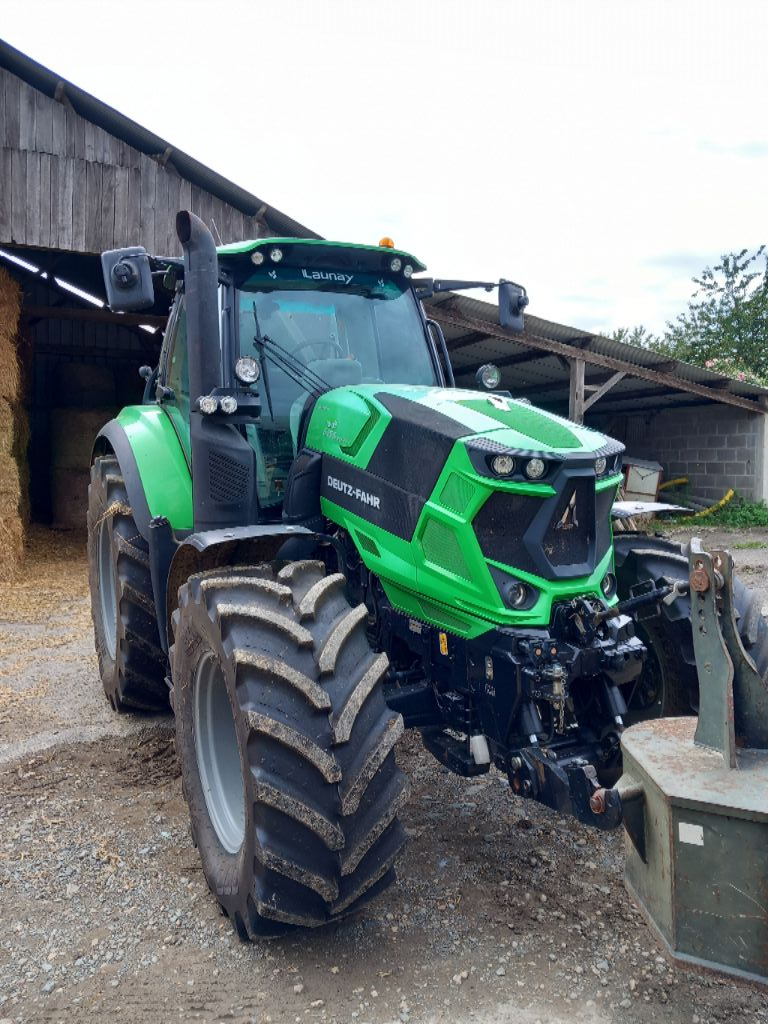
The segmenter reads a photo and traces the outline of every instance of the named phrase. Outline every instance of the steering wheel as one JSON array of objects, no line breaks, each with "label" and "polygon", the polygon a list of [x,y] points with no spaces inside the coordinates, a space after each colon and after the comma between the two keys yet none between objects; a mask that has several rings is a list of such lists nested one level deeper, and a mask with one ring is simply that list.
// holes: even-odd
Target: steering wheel
[{"label": "steering wheel", "polygon": [[308,348],[322,346],[328,346],[333,348],[336,352],[336,356],[340,358],[344,356],[344,351],[339,343],[331,339],[319,339],[305,342],[297,346],[291,353],[294,357],[298,358],[298,353]]}]

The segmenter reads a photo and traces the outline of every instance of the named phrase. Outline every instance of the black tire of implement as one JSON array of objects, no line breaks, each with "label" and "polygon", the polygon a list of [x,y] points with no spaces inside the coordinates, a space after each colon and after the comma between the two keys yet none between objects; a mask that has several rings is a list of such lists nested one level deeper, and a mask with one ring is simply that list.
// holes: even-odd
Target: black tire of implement
[{"label": "black tire of implement", "polygon": [[[165,679],[167,659],[160,645],[150,574],[147,544],[139,533],[129,508],[127,493],[117,459],[113,455],[96,458],[91,470],[87,518],[89,577],[92,615],[100,675],[106,696],[115,711],[147,711],[168,710],[169,694]],[[109,528],[116,589],[116,651],[114,659],[105,638],[99,589],[99,527],[103,520]]]},{"label": "black tire of implement", "polygon": [[[636,633],[649,649],[640,684],[647,683],[649,692],[655,688],[662,690],[651,706],[630,708],[627,724],[649,718],[693,714],[698,709],[698,681],[692,635],[690,598],[681,596],[671,605],[661,605],[661,615],[636,624]],[[628,598],[632,586],[650,579],[658,585],[678,579],[687,581],[689,576],[688,559],[680,545],[657,537],[628,533],[615,535],[615,564],[619,600]],[[734,598],[742,642],[754,660],[763,680],[768,674],[768,625],[762,615],[760,598],[734,577]]]},{"label": "black tire of implement", "polygon": [[[401,716],[387,709],[381,683],[387,667],[386,656],[372,653],[366,635],[366,608],[348,604],[343,575],[327,575],[320,561],[291,562],[276,573],[268,566],[212,570],[193,577],[179,590],[180,604],[173,618],[174,644],[171,650],[177,749],[192,829],[208,884],[242,939],[251,940],[335,921],[359,908],[395,880],[393,864],[406,838],[396,815],[407,798],[407,781],[395,763],[394,745],[404,729]],[[241,847],[235,854],[225,851],[210,819],[198,769],[194,732],[194,692],[197,665],[212,652],[221,669],[234,718],[245,797],[245,830]]]}]

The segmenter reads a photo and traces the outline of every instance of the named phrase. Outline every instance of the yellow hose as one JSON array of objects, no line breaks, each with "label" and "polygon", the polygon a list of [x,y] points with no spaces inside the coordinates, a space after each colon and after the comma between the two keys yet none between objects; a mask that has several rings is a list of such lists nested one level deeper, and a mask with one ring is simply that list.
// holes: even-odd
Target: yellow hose
[{"label": "yellow hose", "polygon": [[687,518],[692,519],[696,519],[706,517],[724,507],[733,498],[735,493],[733,489],[729,489],[721,500],[715,504],[694,514]]},{"label": "yellow hose", "polygon": [[672,479],[663,483],[659,486],[659,491],[671,488],[678,485],[683,485],[688,483],[688,477],[680,477],[678,478]]}]

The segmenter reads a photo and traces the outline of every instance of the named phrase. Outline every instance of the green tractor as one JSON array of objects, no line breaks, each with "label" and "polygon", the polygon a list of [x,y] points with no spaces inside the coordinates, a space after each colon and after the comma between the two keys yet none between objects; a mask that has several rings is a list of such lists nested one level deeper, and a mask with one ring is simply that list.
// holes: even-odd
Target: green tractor
[{"label": "green tractor", "polygon": [[[495,766],[508,776],[513,791],[600,827],[616,827],[622,816],[617,794],[595,813],[593,793],[620,775],[620,735],[626,721],[695,708],[697,685],[687,598],[671,583],[687,577],[687,563],[676,546],[631,534],[612,541],[611,508],[621,477],[622,444],[493,390],[494,368],[483,368],[477,390],[456,389],[441,328],[426,316],[420,300],[431,292],[469,285],[414,277],[423,264],[395,248],[289,238],[256,240],[217,248],[198,217],[183,211],[176,218],[184,259],[153,258],[140,248],[111,251],[101,257],[112,310],[144,310],[165,299],[171,307],[158,368],[144,368],[144,404],[126,408],[99,433],[94,450],[88,512],[90,578],[96,646],[104,689],[115,711],[173,708],[184,793],[207,882],[243,939],[336,921],[388,886],[405,838],[398,817],[408,790],[393,750],[405,727],[420,730],[425,747],[454,772],[473,777]],[[501,324],[521,330],[526,291],[506,280],[498,283]],[[739,591],[746,634],[757,629],[753,601]]]}]

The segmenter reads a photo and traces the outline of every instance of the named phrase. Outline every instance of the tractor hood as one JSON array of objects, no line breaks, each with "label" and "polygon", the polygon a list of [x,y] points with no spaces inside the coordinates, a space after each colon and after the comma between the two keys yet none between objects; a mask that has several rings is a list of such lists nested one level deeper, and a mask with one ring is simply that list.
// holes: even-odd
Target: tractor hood
[{"label": "tractor hood", "polygon": [[[366,565],[380,577],[393,604],[444,625],[449,621],[444,609],[440,615],[425,610],[424,595],[439,603],[451,596],[453,630],[460,607],[499,623],[547,623],[553,594],[599,594],[600,581],[611,564],[610,508],[620,477],[622,445],[598,433],[507,397],[467,390],[366,384],[334,389],[318,398],[309,415],[304,444],[309,459],[321,453],[320,488],[322,514],[347,530]],[[504,588],[515,578],[528,583],[532,604],[513,612],[505,607]],[[410,594],[420,593],[418,608],[412,607]]]}]

